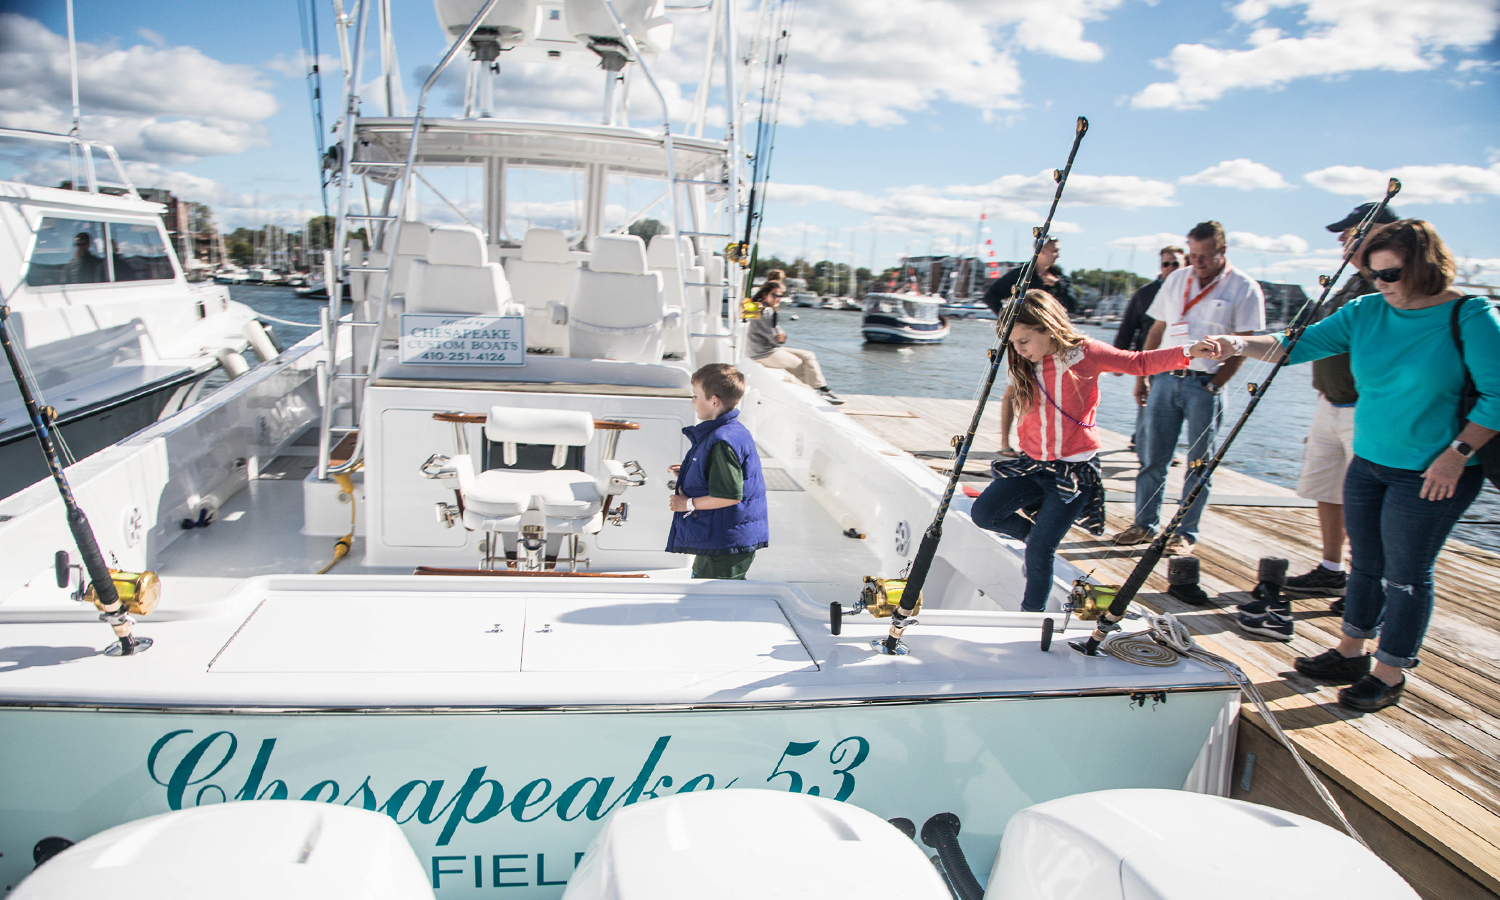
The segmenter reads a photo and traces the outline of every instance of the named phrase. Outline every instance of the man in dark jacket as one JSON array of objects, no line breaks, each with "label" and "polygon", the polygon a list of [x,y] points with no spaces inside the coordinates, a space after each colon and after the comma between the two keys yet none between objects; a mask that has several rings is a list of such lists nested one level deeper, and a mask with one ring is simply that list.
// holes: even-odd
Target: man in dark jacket
[{"label": "man in dark jacket", "polygon": [[[1036,267],[1027,286],[1018,293],[1024,294],[1025,290],[1038,289],[1046,291],[1061,303],[1071,316],[1076,310],[1077,302],[1071,290],[1071,283],[1061,269],[1055,265],[1059,252],[1057,239],[1050,239],[1043,247],[1038,255]],[[983,296],[983,301],[997,316],[1004,305],[1011,297],[1023,265],[1007,272],[990,285]]]},{"label": "man in dark jacket", "polygon": [[[1157,278],[1140,288],[1134,293],[1123,312],[1119,329],[1113,343],[1115,347],[1138,352],[1144,349],[1146,338],[1155,320],[1145,313],[1150,307],[1166,276],[1186,265],[1186,253],[1183,248],[1173,245],[1162,248],[1160,252],[1160,269]],[[1138,405],[1136,427],[1131,436],[1129,449],[1135,449],[1136,434],[1139,430],[1145,407]]]},{"label": "man in dark jacket", "polygon": [[1141,351],[1154,320],[1146,314],[1162,284],[1164,278],[1186,263],[1186,251],[1175,245],[1162,248],[1160,252],[1160,270],[1156,279],[1140,288],[1134,293],[1123,312],[1119,329],[1113,343],[1115,347],[1133,351]]}]

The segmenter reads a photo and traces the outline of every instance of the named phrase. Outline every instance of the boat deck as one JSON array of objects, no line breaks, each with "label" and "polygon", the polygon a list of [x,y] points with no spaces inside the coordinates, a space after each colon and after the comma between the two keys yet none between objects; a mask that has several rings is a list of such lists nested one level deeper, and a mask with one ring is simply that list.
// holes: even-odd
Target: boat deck
[{"label": "boat deck", "polygon": [[[1305,758],[1313,765],[1370,845],[1426,898],[1500,897],[1500,608],[1500,556],[1451,539],[1437,562],[1437,604],[1423,650],[1423,665],[1412,672],[1402,705],[1364,716],[1338,706],[1335,687],[1307,679],[1292,670],[1294,657],[1319,653],[1337,641],[1339,621],[1324,599],[1292,600],[1297,634],[1289,644],[1245,634],[1236,627],[1234,605],[1247,599],[1261,556],[1287,557],[1295,574],[1317,565],[1320,544],[1315,510],[1289,490],[1221,468],[1196,553],[1201,560],[1203,588],[1222,605],[1207,610],[1188,606],[1166,596],[1165,564],[1159,565],[1138,598],[1148,607],[1178,615],[1205,647],[1236,661],[1254,681]],[[845,412],[885,439],[945,472],[951,471],[949,438],[966,430],[973,411],[970,400],[846,395]],[[1108,532],[1102,539],[1075,528],[1062,543],[1059,554],[1104,582],[1122,583],[1145,547],[1115,548],[1106,538],[1130,525],[1136,460],[1125,437],[1099,428],[1108,497]],[[1293,811],[1336,825],[1252,707],[1246,705],[1236,758],[1233,796]],[[992,453],[974,452],[965,468],[965,481],[985,482]],[[998,428],[997,404],[989,405],[977,446],[992,449]],[[1169,479],[1168,497],[1179,495],[1182,466],[1175,466]]]}]

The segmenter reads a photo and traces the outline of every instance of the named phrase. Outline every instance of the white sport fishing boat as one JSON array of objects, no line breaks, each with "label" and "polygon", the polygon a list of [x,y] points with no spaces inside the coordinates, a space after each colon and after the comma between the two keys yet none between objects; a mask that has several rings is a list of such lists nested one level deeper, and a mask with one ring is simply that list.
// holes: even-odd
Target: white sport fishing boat
[{"label": "white sport fishing boat", "polygon": [[[737,106],[722,136],[705,136],[706,101],[685,133],[622,124],[621,73],[646,77],[673,33],[660,1],[442,2],[437,6],[454,44],[428,79],[415,117],[362,118],[352,97],[340,127],[340,237],[367,226],[375,248],[356,248],[347,267],[355,311],[205,399],[66,471],[129,608],[152,613],[118,641],[97,620],[63,502],[47,483],[0,502],[0,883],[17,884],[42,838],[81,839],[134,818],[230,800],[300,798],[385,812],[401,826],[443,898],[506,885],[516,897],[556,898],[609,811],[665,795],[750,786],[818,796],[920,823],[942,811],[962,817],[961,845],[976,860],[992,859],[1011,815],[1040,801],[1114,787],[1227,793],[1240,690],[1228,669],[1142,641],[1105,643],[1119,655],[1084,656],[1049,638],[1081,573],[1060,562],[1047,615],[1021,613],[1021,545],[975,527],[957,499],[927,579],[919,622],[893,654],[884,645],[883,588],[907,569],[945,484],[925,464],[873,435],[783,373],[743,360],[742,323],[720,311],[744,290],[745,271],[720,251],[744,210]],[[739,412],[761,447],[772,535],[744,582],[692,580],[686,557],[667,553],[669,468],[685,454],[692,371],[709,361],[738,361],[750,386]],[[509,61],[605,66],[602,124],[424,117],[426,92],[459,51],[473,50],[474,114],[489,102],[487,64],[503,48]],[[506,189],[524,175],[576,177],[586,188],[577,222],[509,234]],[[479,225],[415,221],[412,176],[464,168],[485,179]],[[606,198],[622,178],[654,181],[669,202],[671,231],[645,243],[607,216]],[[734,4],[707,5],[712,34],[698,96],[739,94]],[[360,41],[351,41],[345,84],[361,86]],[[778,59],[757,36],[751,58]],[[378,2],[357,11],[382,21]]]},{"label": "white sport fishing boat", "polygon": [[[251,309],[231,301],[223,287],[187,282],[163,226],[161,205],[141,200],[108,145],[71,136],[4,128],[0,132],[0,300],[10,308],[12,330],[68,448],[77,459],[89,455],[195,402],[209,374],[232,354],[232,370],[242,372],[248,340],[244,328],[256,319]],[[45,460],[38,449],[13,376],[7,369],[0,374],[0,497],[8,496],[48,476]]]},{"label": "white sport fishing boat", "polygon": [[895,293],[868,293],[865,297],[864,313],[861,326],[862,335],[867,342],[901,344],[932,344],[944,341],[950,332],[950,326],[947,320],[939,311],[945,301],[940,296],[909,292]]}]

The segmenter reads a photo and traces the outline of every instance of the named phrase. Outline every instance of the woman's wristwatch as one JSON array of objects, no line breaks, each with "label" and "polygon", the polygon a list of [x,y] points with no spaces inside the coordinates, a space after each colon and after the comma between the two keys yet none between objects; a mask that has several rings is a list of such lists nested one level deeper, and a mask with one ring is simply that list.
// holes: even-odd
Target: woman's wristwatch
[{"label": "woman's wristwatch", "polygon": [[1456,439],[1450,444],[1450,448],[1467,460],[1475,454],[1475,448],[1460,439]]}]

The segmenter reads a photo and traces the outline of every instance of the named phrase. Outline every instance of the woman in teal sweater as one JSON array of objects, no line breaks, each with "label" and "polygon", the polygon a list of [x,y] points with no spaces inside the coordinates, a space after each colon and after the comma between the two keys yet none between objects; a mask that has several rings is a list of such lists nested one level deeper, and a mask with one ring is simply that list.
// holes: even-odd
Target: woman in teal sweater
[{"label": "woman in teal sweater", "polygon": [[[1484,480],[1474,452],[1500,431],[1500,318],[1485,299],[1466,297],[1451,288],[1456,265],[1433,227],[1422,220],[1401,220],[1374,231],[1355,259],[1381,293],[1360,297],[1306,330],[1289,357],[1294,364],[1348,352],[1359,395],[1354,418],[1354,454],[1344,486],[1344,508],[1352,560],[1339,645],[1318,656],[1298,658],[1295,665],[1303,675],[1353,684],[1339,692],[1340,704],[1361,711],[1375,711],[1398,702],[1406,685],[1403,670],[1414,666],[1433,608],[1433,570],[1437,556],[1455,523],[1476,497]],[[1273,362],[1284,354],[1285,333],[1254,337],[1218,336],[1222,358],[1243,353]],[[1458,411],[1466,367],[1481,395],[1464,423]],[[1450,327],[1456,303],[1463,350],[1461,357]],[[1373,658],[1365,653],[1366,640],[1380,637]]]}]

